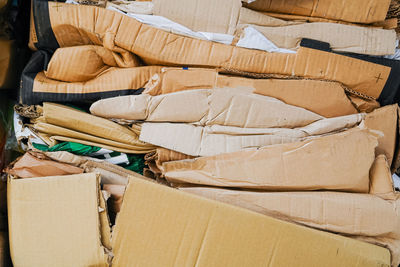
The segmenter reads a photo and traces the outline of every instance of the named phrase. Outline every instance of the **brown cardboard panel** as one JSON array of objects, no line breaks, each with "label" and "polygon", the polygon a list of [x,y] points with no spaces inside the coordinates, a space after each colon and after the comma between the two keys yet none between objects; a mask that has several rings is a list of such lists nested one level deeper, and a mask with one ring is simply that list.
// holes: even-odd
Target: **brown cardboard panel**
[{"label": "brown cardboard panel", "polygon": [[322,266],[390,266],[390,254],[386,249],[347,238],[284,222],[239,208],[198,197],[156,184],[136,179],[131,179],[124,196],[124,200],[121,211],[117,219],[113,237],[113,266],[203,266]]},{"label": "brown cardboard panel", "polygon": [[[333,51],[348,52],[371,55],[385,55],[394,54],[396,46],[396,32],[393,30],[388,30],[339,24],[335,23],[317,22],[313,23],[306,23],[297,25],[279,26],[264,26],[250,25],[263,34],[269,40],[279,47],[294,50],[299,49],[302,38],[308,38],[329,43]],[[241,27],[246,27],[246,24]]]},{"label": "brown cardboard panel", "polygon": [[293,21],[289,21],[276,18],[272,16],[266,15],[260,12],[255,11],[247,8],[241,7],[238,22],[238,26],[244,24],[249,24],[263,26],[280,26],[293,25],[300,24],[303,22]]},{"label": "brown cardboard panel", "polygon": [[400,262],[400,251],[398,248],[400,241],[400,217],[399,211],[400,199],[394,202],[390,202],[369,194],[357,194],[333,192],[273,192],[269,193],[261,192],[241,191],[201,187],[193,188],[181,188],[180,190],[245,208],[270,216],[320,229],[347,235],[356,236],[366,236],[370,238],[368,242],[381,245],[390,249],[392,253],[392,266],[397,266]]},{"label": "brown cardboard panel", "polygon": [[297,54],[268,53],[263,51],[241,48],[187,37],[174,34],[142,24],[134,19],[111,11],[91,6],[69,5],[59,3],[49,2],[49,14],[52,28],[58,42],[61,47],[90,44],[102,45],[110,49],[116,46],[132,52],[140,57],[146,63],[152,65],[157,64],[173,66],[195,66],[219,68],[229,71],[287,75],[338,81],[357,92],[365,94],[371,97],[377,98],[384,87],[390,71],[389,67],[383,66],[344,56],[306,48],[299,49]]},{"label": "brown cardboard panel", "polygon": [[42,177],[47,176],[54,176],[83,173],[83,169],[63,163],[56,162],[51,160],[47,158],[42,154],[39,153],[27,152],[13,164],[7,168],[6,172],[15,176],[22,178]]},{"label": "brown cardboard panel", "polygon": [[196,125],[180,123],[143,123],[141,134],[139,139],[145,142],[193,156],[211,156],[223,153],[235,152],[248,149],[254,149],[266,146],[280,144],[309,140],[318,136],[330,134],[342,131],[357,126],[362,120],[365,114],[355,114],[346,116],[320,120],[306,126],[292,129],[288,128],[242,128],[216,125],[203,127]]},{"label": "brown cardboard panel", "polygon": [[398,105],[394,104],[389,106],[382,107],[368,114],[365,119],[365,126],[373,130],[377,130],[383,132],[384,136],[379,138],[378,141],[379,143],[376,149],[376,155],[383,154],[387,157],[389,167],[392,163],[396,144],[396,140],[397,132],[396,134],[398,117],[397,113]]},{"label": "brown cardboard panel", "polygon": [[376,158],[370,170],[370,189],[369,193],[376,195],[384,199],[391,200],[395,200],[400,198],[400,194],[394,192],[393,180],[389,164],[388,164],[386,156],[383,154],[379,154]]},{"label": "brown cardboard panel", "polygon": [[153,14],[162,16],[181,24],[195,31],[233,34],[235,30],[238,17],[241,6],[241,0],[221,0],[217,1],[211,0],[154,0]]},{"label": "brown cardboard panel", "polygon": [[154,75],[146,85],[144,93],[152,95],[166,94],[178,91],[197,89],[206,89],[230,87],[228,88],[247,87],[254,88],[254,93],[260,94],[276,98],[288,104],[304,108],[325,117],[335,117],[357,113],[357,111],[346,95],[341,83],[312,80],[296,80],[274,79],[252,79],[240,77],[221,75],[215,70],[211,69],[189,68],[190,69],[170,68],[163,68],[161,73]]},{"label": "brown cardboard panel", "polygon": [[355,0],[350,2],[346,1],[339,1],[321,0],[317,1],[313,0],[258,0],[247,5],[249,8],[261,11],[265,11],[279,13],[283,13],[325,18],[346,21],[360,23],[371,23],[385,20],[390,4],[390,0]]},{"label": "brown cardboard panel", "polygon": [[68,176],[60,176],[24,179],[9,179],[8,188],[8,211],[10,238],[10,248],[14,266],[107,266],[107,256],[101,243],[99,211],[99,178],[93,173]]},{"label": "brown cardboard panel", "polygon": [[223,154],[209,157],[203,157],[179,161],[163,163],[164,173],[167,180],[173,183],[186,183],[228,187],[251,188],[269,190],[317,190],[322,189],[337,190],[349,192],[369,192],[369,170],[375,158],[374,151],[377,144],[377,138],[369,133],[367,129],[352,129],[341,133],[317,138],[301,142],[269,146],[262,148]]},{"label": "brown cardboard panel", "polygon": [[118,48],[118,52],[112,51],[101,46],[85,45],[87,46],[77,46],[57,49],[53,55],[47,67],[47,69],[44,73],[48,78],[68,82],[83,82],[94,78],[111,67],[130,68],[141,66],[137,57],[128,51]]},{"label": "brown cardboard panel", "polygon": [[[78,133],[86,134],[92,136],[101,138],[103,140],[109,140],[136,147],[144,151],[153,149],[153,147],[138,140],[138,135],[127,127],[122,126],[106,119],[100,118],[84,112],[63,105],[45,102],[43,105],[43,116],[48,125],[53,125],[53,128],[59,127],[74,131]],[[61,135],[57,133],[56,135]]]},{"label": "brown cardboard panel", "polygon": [[352,103],[357,109],[360,113],[361,112],[369,113],[380,107],[380,103],[375,100],[368,99],[364,99],[354,95],[350,94],[348,94],[348,97]]},{"label": "brown cardboard panel", "polygon": [[92,114],[106,118],[111,118],[131,120],[144,120],[150,122],[181,122],[198,123],[201,125],[220,125],[250,128],[255,128],[282,127],[291,128],[304,126],[323,118],[324,117],[299,107],[288,105],[277,99],[252,93],[252,88],[218,88],[211,90],[187,90],[158,96],[140,95],[123,96],[99,100],[91,105],[90,110]]},{"label": "brown cardboard panel", "polygon": [[143,87],[154,74],[160,71],[161,67],[155,66],[146,66],[148,67],[121,68],[111,67],[94,78],[84,82],[65,82],[51,79],[47,77],[44,72],[40,72],[36,75],[33,87],[33,92],[52,93],[58,93],[62,94],[69,93],[78,93],[82,94],[131,89],[135,90]]}]

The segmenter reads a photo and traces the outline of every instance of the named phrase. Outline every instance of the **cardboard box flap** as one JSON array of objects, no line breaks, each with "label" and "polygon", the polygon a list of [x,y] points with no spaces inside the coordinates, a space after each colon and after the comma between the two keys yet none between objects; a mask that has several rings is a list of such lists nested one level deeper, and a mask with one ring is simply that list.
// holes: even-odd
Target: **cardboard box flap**
[{"label": "cardboard box flap", "polygon": [[254,93],[260,94],[276,98],[288,104],[304,108],[325,117],[335,117],[357,113],[356,109],[346,95],[345,90],[343,85],[337,82],[332,82],[315,80],[281,79],[253,79],[233,76],[221,75],[214,69],[186,68],[163,68],[161,73],[154,75],[146,85],[143,93],[154,95],[165,94],[183,90],[200,89],[248,87],[254,88]]},{"label": "cardboard box flap", "polygon": [[8,186],[8,211],[10,238],[10,249],[14,265],[19,266],[107,266],[107,256],[101,243],[99,211],[99,179],[95,173],[77,175],[22,179],[10,179]]},{"label": "cardboard box flap", "polygon": [[[40,16],[49,17],[51,24],[40,25],[49,31],[54,32],[58,42],[56,46],[50,42],[46,44],[51,49],[57,48],[58,44],[62,47],[90,44],[102,45],[107,48],[120,47],[137,55],[147,64],[154,65],[189,66],[221,68],[227,71],[244,74],[243,72],[253,73],[274,74],[332,80],[341,82],[351,89],[365,93],[371,97],[378,97],[386,83],[390,71],[389,67],[337,55],[322,52],[311,49],[311,54],[293,54],[271,53],[226,45],[182,36],[164,31],[141,23],[132,18],[107,10],[91,6],[69,5],[60,3],[48,2],[48,12],[43,12]],[[377,81],[376,77],[381,77]]]},{"label": "cardboard box flap", "polygon": [[193,156],[210,156],[225,153],[234,152],[246,149],[252,149],[270,145],[279,144],[302,141],[320,135],[333,133],[356,126],[363,118],[364,114],[355,114],[347,116],[320,120],[304,127],[291,129],[287,128],[244,128],[215,125],[203,127],[189,124],[177,123],[143,123],[140,139],[145,142]]},{"label": "cardboard box flap", "polygon": [[245,191],[200,187],[188,188],[180,188],[181,191],[192,193],[200,196],[249,209],[270,216],[312,227],[355,237],[369,237],[368,242],[389,248],[392,253],[392,266],[398,266],[400,259],[400,217],[399,211],[400,199],[395,202],[386,201],[376,196],[365,194],[356,194],[333,192],[274,192],[270,193]]},{"label": "cardboard box flap", "polygon": [[241,6],[241,0],[221,0],[217,1],[209,0],[154,0],[153,14],[163,16],[175,22],[177,22],[195,31],[233,34],[235,30]]},{"label": "cardboard box flap", "polygon": [[390,167],[392,163],[396,145],[397,130],[398,120],[398,115],[397,113],[398,105],[396,104],[379,108],[370,113],[368,113],[365,119],[365,126],[373,130],[381,131],[384,135],[378,139],[378,146],[376,149],[376,155],[383,154],[386,156],[389,165]]},{"label": "cardboard box flap", "polygon": [[355,53],[371,55],[387,55],[394,54],[396,46],[396,32],[393,30],[388,30],[332,23],[318,22],[306,23],[297,25],[279,26],[272,26],[244,25],[243,27],[249,26],[253,27],[260,32],[270,41],[280,48],[295,50],[300,46],[301,39],[306,38],[317,40],[329,43],[334,51],[350,52]]},{"label": "cardboard box flap", "polygon": [[277,99],[266,96],[251,93],[252,88],[220,88],[211,90],[187,90],[163,95],[153,96],[144,95],[134,96],[124,96],[100,100],[92,104],[90,111],[93,115],[110,118],[133,120],[144,120],[150,122],[198,122],[202,125],[221,125],[253,128],[282,127],[293,128],[299,126],[303,126],[323,118],[323,117],[299,107],[288,105]]},{"label": "cardboard box flap", "polygon": [[130,265],[145,266],[208,266],[317,266],[321,265],[328,266],[358,266],[389,266],[390,254],[386,249],[365,243],[328,233],[322,232],[288,223],[228,205],[211,201],[156,184],[136,179],[131,179],[126,190],[124,198],[113,236],[113,266],[126,266]]},{"label": "cardboard box flap", "polygon": [[258,0],[247,5],[247,7],[255,10],[264,11],[302,15],[316,17],[320,17],[358,23],[370,23],[384,21],[389,8],[390,0],[355,0],[350,2],[346,1],[339,1],[321,0],[317,1],[303,0],[298,1],[292,0],[285,0],[281,1],[277,0]]},{"label": "cardboard box flap", "polygon": [[325,189],[352,192],[369,192],[369,170],[375,158],[374,151],[377,144],[377,138],[364,129],[351,129],[344,132],[317,138],[301,142],[269,146],[263,148],[224,154],[208,157],[203,157],[187,160],[168,162],[163,164],[165,178],[172,183],[187,183],[227,187],[251,188],[269,190],[314,190]]},{"label": "cardboard box flap", "polygon": [[392,175],[390,169],[390,167],[384,154],[379,154],[376,158],[370,170],[370,189],[369,193],[376,195],[384,199],[391,200],[395,200],[400,198],[400,194],[395,192],[393,182]]}]

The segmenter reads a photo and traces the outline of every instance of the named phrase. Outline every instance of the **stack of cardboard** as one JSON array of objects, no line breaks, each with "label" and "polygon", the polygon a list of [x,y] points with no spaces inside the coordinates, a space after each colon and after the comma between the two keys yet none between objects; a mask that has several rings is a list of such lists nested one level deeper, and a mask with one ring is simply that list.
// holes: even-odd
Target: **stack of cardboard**
[{"label": "stack of cardboard", "polygon": [[71,1],[65,3],[32,0],[30,48],[35,51],[21,76],[20,105],[15,106],[14,127],[17,140],[26,153],[8,166],[8,216],[11,256],[15,266],[333,266],[397,266],[400,262],[400,194],[394,190],[392,174],[400,168],[399,137],[400,61],[395,60],[398,42],[396,38],[397,16],[392,14],[396,6],[388,0],[321,1],[233,0]]}]

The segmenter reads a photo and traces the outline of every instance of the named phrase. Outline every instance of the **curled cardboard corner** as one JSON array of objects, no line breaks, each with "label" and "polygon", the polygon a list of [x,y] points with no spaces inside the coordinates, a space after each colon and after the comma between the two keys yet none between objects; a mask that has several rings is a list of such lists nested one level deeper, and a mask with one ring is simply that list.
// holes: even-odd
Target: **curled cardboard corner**
[{"label": "curled cardboard corner", "polygon": [[386,156],[383,154],[379,154],[376,158],[370,170],[370,189],[369,193],[376,195],[384,199],[389,200],[395,200],[400,198],[400,193],[395,192],[390,168],[388,164]]}]

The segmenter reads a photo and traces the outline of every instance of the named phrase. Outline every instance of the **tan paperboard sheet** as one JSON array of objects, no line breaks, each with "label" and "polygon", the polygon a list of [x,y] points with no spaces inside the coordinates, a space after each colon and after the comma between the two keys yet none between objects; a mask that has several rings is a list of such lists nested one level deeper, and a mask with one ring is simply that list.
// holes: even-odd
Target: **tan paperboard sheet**
[{"label": "tan paperboard sheet", "polygon": [[400,241],[400,215],[399,211],[400,203],[400,198],[396,201],[392,202],[384,200],[376,196],[368,194],[357,194],[333,192],[273,192],[269,193],[221,189],[215,188],[197,187],[192,188],[181,188],[180,190],[245,208],[270,216],[320,229],[347,235],[358,236],[365,236],[370,237],[369,241],[389,248],[392,253],[392,266],[397,266],[400,262],[400,251],[398,248]]},{"label": "tan paperboard sheet", "polygon": [[389,163],[388,165],[386,156],[383,154],[379,154],[376,158],[370,170],[370,189],[369,193],[376,195],[384,199],[391,200],[395,200],[400,198],[400,194],[394,192],[394,188],[392,176]]},{"label": "tan paperboard sheet", "polygon": [[153,14],[162,16],[187,27],[194,31],[234,34],[241,6],[241,0],[220,0],[216,1],[212,0],[153,0],[154,5]]},{"label": "tan paperboard sheet", "polygon": [[329,43],[333,51],[348,52],[371,55],[389,55],[394,54],[396,46],[396,32],[393,30],[389,30],[332,23],[318,22],[294,25],[282,26],[268,26],[244,25],[241,27],[251,26],[261,33],[270,41],[274,43],[277,47],[289,49],[294,51],[300,47],[300,43],[303,38],[308,38]]},{"label": "tan paperboard sheet", "polygon": [[51,79],[47,77],[44,72],[39,72],[34,79],[33,92],[52,93],[78,93],[82,94],[89,93],[105,92],[110,91],[131,89],[135,90],[143,87],[152,76],[160,71],[161,67],[155,66],[144,66],[146,67],[123,68],[111,67],[92,79],[82,82],[68,82]]},{"label": "tan paperboard sheet", "polygon": [[299,49],[297,54],[268,53],[263,51],[241,48],[187,37],[171,33],[140,23],[134,19],[115,12],[91,6],[73,5],[49,2],[49,15],[52,29],[60,46],[65,47],[89,44],[102,45],[106,48],[112,49],[116,46],[132,52],[137,55],[146,63],[151,65],[190,66],[221,68],[226,71],[243,73],[243,72],[285,75],[339,81],[351,89],[374,98],[379,96],[388,78],[390,71],[390,67],[375,64],[357,59],[322,51],[306,48]]},{"label": "tan paperboard sheet", "polygon": [[258,0],[247,5],[249,8],[261,11],[266,11],[280,13],[284,13],[308,16],[317,17],[360,23],[370,23],[384,21],[390,5],[390,0],[364,0],[342,1],[318,0]]},{"label": "tan paperboard sheet", "polygon": [[[248,266],[280,266],[284,265],[309,266],[323,265],[332,266],[390,266],[390,254],[387,249],[359,241],[281,221],[243,209],[209,200],[137,178],[131,178],[126,190],[120,213],[117,219],[112,241],[113,266]],[[101,228],[99,216],[99,184],[95,174],[79,174],[81,175],[9,180],[10,191],[9,196],[10,242],[13,261],[16,266],[107,266],[107,258],[100,241],[105,233]]]},{"label": "tan paperboard sheet", "polygon": [[235,152],[246,149],[253,149],[271,145],[280,144],[303,141],[318,136],[342,131],[347,128],[351,128],[358,125],[363,118],[364,114],[355,114],[346,116],[320,120],[306,126],[292,129],[288,128],[242,128],[216,125],[203,127],[190,124],[180,123],[143,123],[142,130],[139,139],[145,142],[193,156],[211,156],[223,153]]},{"label": "tan paperboard sheet", "polygon": [[117,219],[113,237],[113,266],[200,266],[255,266],[390,266],[390,255],[386,249],[340,236],[303,227],[281,221],[239,208],[198,197],[156,184],[136,179],[131,179],[126,190],[121,210]]},{"label": "tan paperboard sheet", "polygon": [[254,88],[254,93],[270,96],[278,99],[288,104],[304,108],[325,117],[335,117],[357,113],[357,110],[347,96],[341,83],[313,80],[262,79],[254,79],[222,75],[218,74],[217,70],[209,69],[191,68],[187,69],[175,68],[163,68],[161,73],[155,74],[146,85],[144,93],[152,95],[156,95],[169,93],[186,90],[199,89],[224,88],[225,87],[234,88],[243,86]]},{"label": "tan paperboard sheet", "polygon": [[10,238],[10,250],[14,266],[107,266],[107,256],[101,243],[99,205],[99,178],[93,173],[68,176],[60,176],[24,179],[9,179],[8,188],[8,211]]},{"label": "tan paperboard sheet", "polygon": [[261,148],[192,159],[163,163],[164,175],[168,181],[178,184],[183,183],[206,185],[225,187],[254,188],[254,189],[291,191],[324,189],[351,192],[369,192],[369,170],[375,158],[374,151],[377,144],[377,138],[370,134],[368,130],[355,128],[340,133],[317,138],[301,142],[269,146]]},{"label": "tan paperboard sheet", "polygon": [[365,126],[373,130],[377,130],[383,132],[384,136],[380,137],[378,140],[379,143],[376,149],[376,155],[384,154],[388,161],[390,167],[392,163],[396,145],[398,119],[397,109],[399,105],[395,104],[393,105],[385,106],[375,110],[367,115],[365,119]]},{"label": "tan paperboard sheet", "polygon": [[99,100],[91,105],[90,112],[95,115],[106,118],[133,120],[144,120],[148,122],[179,122],[198,123],[201,125],[220,125],[250,128],[284,127],[291,128],[304,126],[323,118],[324,117],[299,107],[288,105],[277,99],[252,93],[253,88],[215,88],[217,89],[191,90],[187,90],[158,96],[140,95],[123,96]]}]

